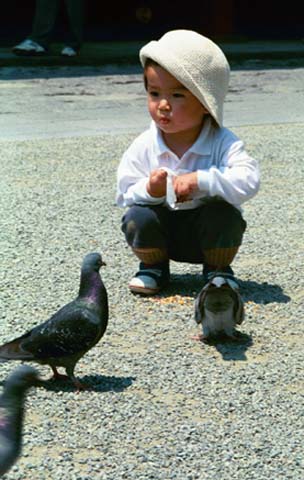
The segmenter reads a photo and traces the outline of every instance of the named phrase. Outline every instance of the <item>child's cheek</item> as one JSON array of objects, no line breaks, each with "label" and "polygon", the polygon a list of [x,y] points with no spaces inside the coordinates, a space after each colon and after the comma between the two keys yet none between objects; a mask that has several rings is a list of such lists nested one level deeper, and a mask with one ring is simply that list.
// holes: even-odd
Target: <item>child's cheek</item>
[{"label": "child's cheek", "polygon": [[149,110],[149,112],[153,120],[156,120],[157,116],[157,109],[155,105],[156,104],[149,104],[148,108]]}]

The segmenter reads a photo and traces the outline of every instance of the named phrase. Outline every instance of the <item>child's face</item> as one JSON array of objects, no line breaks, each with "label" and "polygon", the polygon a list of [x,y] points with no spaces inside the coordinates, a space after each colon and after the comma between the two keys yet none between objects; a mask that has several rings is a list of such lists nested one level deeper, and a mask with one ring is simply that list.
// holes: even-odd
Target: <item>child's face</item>
[{"label": "child's face", "polygon": [[175,78],[168,72],[160,66],[152,64],[147,66],[145,70],[146,83],[148,96],[148,108],[152,118],[160,129],[166,134],[173,134],[191,131],[198,133],[201,129],[204,116],[208,112],[198,99]]}]

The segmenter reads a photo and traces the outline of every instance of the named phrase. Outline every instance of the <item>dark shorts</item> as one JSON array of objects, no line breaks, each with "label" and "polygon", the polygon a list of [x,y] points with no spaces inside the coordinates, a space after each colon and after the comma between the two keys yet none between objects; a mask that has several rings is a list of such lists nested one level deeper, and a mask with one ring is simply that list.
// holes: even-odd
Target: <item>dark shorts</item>
[{"label": "dark shorts", "polygon": [[166,249],[170,259],[182,262],[195,263],[203,263],[203,251],[207,249],[238,247],[242,242],[243,234],[246,228],[246,223],[242,217],[240,211],[225,201],[211,201],[206,204],[195,209],[187,210],[170,210],[162,206],[133,205],[122,218],[122,230],[125,235],[127,243],[133,248],[157,248]]}]

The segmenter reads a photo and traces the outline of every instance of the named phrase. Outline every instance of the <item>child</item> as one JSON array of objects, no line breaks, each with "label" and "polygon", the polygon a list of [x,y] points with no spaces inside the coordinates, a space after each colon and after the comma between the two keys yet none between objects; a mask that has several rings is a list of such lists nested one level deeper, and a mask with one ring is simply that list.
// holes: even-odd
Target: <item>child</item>
[{"label": "child", "polygon": [[139,270],[129,284],[130,291],[151,296],[158,292],[168,284],[170,279],[169,260],[203,264],[203,277],[207,282],[217,270],[233,279],[233,271],[230,266],[241,244],[246,225],[241,213],[240,205],[255,195],[259,186],[259,172],[257,162],[246,153],[243,143],[230,131],[222,126],[224,100],[228,89],[230,67],[221,49],[209,39],[193,31],[185,30],[175,30],[167,33],[157,41],[151,41],[140,50],[140,60],[144,70],[144,81],[148,99],[148,107],[152,120],[150,128],[135,139],[123,156],[117,172],[117,204],[122,207],[129,207],[122,219],[122,228],[127,242],[140,261]]}]

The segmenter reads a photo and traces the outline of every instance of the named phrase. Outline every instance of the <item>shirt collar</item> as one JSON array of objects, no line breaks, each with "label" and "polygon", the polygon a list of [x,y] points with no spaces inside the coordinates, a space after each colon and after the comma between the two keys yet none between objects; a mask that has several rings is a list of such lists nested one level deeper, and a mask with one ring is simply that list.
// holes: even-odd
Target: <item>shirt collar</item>
[{"label": "shirt collar", "polygon": [[194,153],[200,155],[208,155],[211,153],[212,133],[213,130],[211,118],[207,117],[204,122],[202,129],[197,139],[194,143],[189,149],[188,152]]},{"label": "shirt collar", "polygon": [[165,143],[162,136],[161,131],[156,125],[154,121],[151,122],[151,127],[150,127],[152,131],[154,142],[154,149],[157,156],[160,156],[165,153],[171,152],[169,148]]},{"label": "shirt collar", "polygon": [[[213,130],[212,125],[211,119],[207,117],[204,122],[202,129],[197,139],[194,143],[189,149],[188,152],[200,155],[209,155],[211,152],[212,130]],[[168,146],[164,142],[160,129],[156,125],[153,120],[150,127],[153,135],[154,143],[155,155],[160,156],[165,153],[172,153]]]}]

